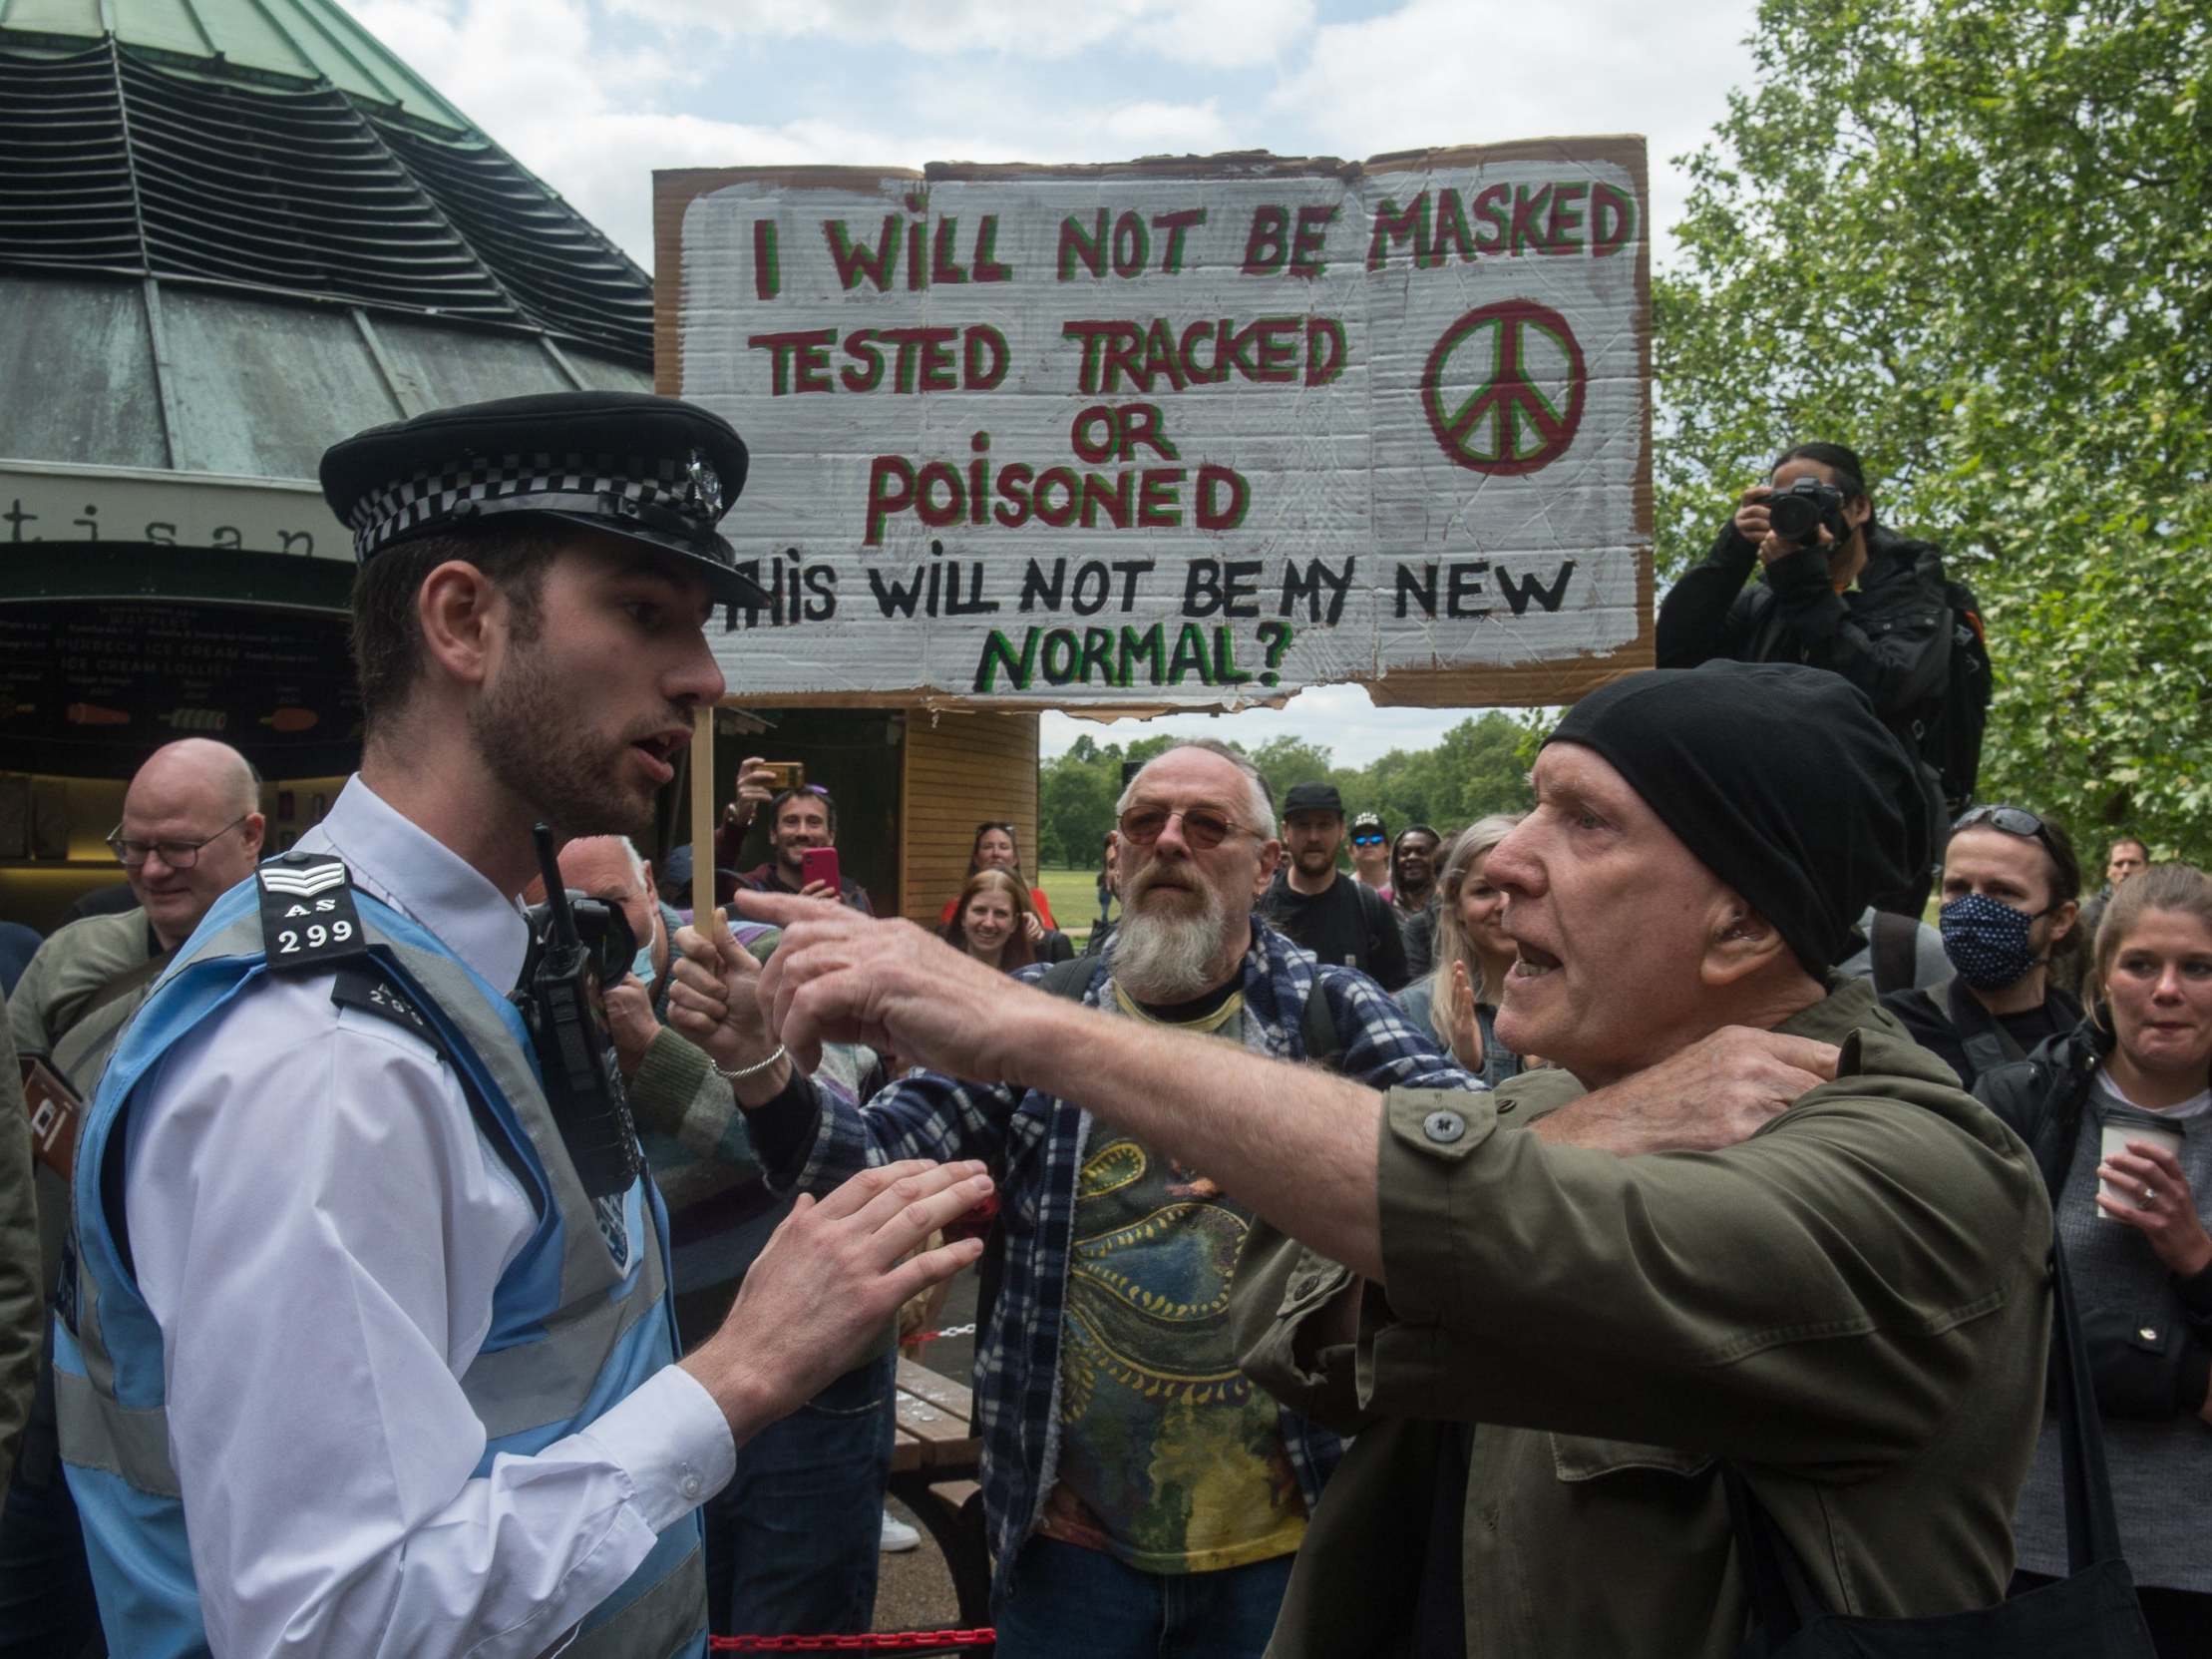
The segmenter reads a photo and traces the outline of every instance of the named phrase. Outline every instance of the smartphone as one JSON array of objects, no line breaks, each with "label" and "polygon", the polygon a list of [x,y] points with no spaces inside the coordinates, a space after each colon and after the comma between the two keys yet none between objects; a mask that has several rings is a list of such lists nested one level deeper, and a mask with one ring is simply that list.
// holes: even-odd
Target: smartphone
[{"label": "smartphone", "polygon": [[803,788],[806,782],[805,764],[795,761],[787,762],[763,761],[763,766],[775,775],[773,787],[777,792]]},{"label": "smartphone", "polygon": [[842,892],[839,855],[834,847],[805,849],[802,854],[802,886],[808,886],[818,882],[826,883],[833,894]]}]

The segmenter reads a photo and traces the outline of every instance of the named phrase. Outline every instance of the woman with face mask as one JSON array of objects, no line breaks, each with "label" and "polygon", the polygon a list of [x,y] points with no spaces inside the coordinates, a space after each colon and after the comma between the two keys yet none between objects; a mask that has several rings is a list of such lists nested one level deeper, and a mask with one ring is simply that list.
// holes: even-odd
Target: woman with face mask
[{"label": "woman with face mask", "polygon": [[1415,1026],[1430,1030],[1459,1065],[1493,1087],[1523,1070],[1523,1060],[1497,1040],[1493,1025],[1504,980],[1516,957],[1514,942],[1501,930],[1506,895],[1482,876],[1486,857],[1522,819],[1519,814],[1493,814],[1478,821],[1453,839],[1441,863],[1435,913],[1435,963],[1432,971],[1399,994],[1400,1003]]},{"label": "woman with face mask", "polygon": [[[2212,1654],[2212,879],[2190,865],[2153,865],[2115,891],[2098,929],[2092,961],[2095,1012],[2075,1030],[2041,1043],[2028,1059],[1985,1073],[1975,1092],[2030,1146],[2042,1171],[2081,1308],[2124,1549],[2159,1654]],[[2056,1429],[2047,1425],[2016,1519],[2021,1577],[2015,1592],[2067,1572]]]},{"label": "woman with face mask", "polygon": [[1944,849],[1938,924],[1954,976],[1941,986],[1892,992],[1882,1001],[1920,1043],[1946,1060],[1969,1088],[1983,1071],[2023,1058],[2043,1039],[2071,1030],[2081,1017],[2081,1004],[2054,984],[2048,971],[2053,956],[2073,949],[2081,869],[2063,828],[2018,806],[1992,805],[1974,808],[1958,820]]}]

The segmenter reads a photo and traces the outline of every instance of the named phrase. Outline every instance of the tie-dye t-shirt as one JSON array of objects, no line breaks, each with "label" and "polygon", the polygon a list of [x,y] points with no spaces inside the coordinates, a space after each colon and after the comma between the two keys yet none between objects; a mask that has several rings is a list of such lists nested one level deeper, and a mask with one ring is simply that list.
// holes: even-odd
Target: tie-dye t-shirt
[{"label": "tie-dye t-shirt", "polygon": [[[1080,1174],[1060,1359],[1060,1449],[1056,1480],[1038,1527],[1047,1536],[1105,1551],[1142,1571],[1177,1573],[1217,1570],[1295,1551],[1305,1527],[1305,1506],[1282,1438],[1278,1405],[1239,1371],[1230,1329],[1229,1288],[1252,1215],[1202,1175],[1102,1126],[1088,1147]],[[1242,1012],[1234,1007],[1217,1035],[1241,1041]]]}]

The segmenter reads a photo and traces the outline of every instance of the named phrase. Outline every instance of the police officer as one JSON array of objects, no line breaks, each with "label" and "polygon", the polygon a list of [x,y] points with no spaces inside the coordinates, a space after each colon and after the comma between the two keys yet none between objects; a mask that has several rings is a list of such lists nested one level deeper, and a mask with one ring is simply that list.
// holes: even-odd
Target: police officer
[{"label": "police officer", "polygon": [[641,829],[699,707],[724,689],[702,629],[716,602],[756,598],[716,525],[745,480],[746,448],[728,424],[686,404],[634,394],[556,394],[446,410],[357,435],[324,457],[323,488],[362,558],[353,625],[365,723],[362,769],[301,845],[222,898],[124,1035],[83,1131],[56,1352],[65,1448],[111,1646],[132,1654],[291,1654],[671,1655],[705,1650],[696,1506],[728,1477],[736,1445],[853,1367],[902,1300],[973,1259],[972,1244],[899,1259],[988,1190],[977,1166],[904,1165],[801,1208],[768,1244],[723,1328],[676,1364],[661,1209],[618,1111],[581,1120],[549,1102],[522,1014],[508,999],[533,945],[514,898],[534,872],[533,823],[567,837]]}]

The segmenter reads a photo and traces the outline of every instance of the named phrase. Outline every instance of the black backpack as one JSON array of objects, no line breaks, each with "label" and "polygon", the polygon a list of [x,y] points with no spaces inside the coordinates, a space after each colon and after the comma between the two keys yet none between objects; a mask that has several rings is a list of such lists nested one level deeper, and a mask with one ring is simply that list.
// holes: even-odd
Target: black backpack
[{"label": "black backpack", "polygon": [[1945,691],[1940,701],[1913,724],[1921,758],[1938,773],[1948,818],[1954,820],[1972,803],[1977,784],[1982,748],[1995,682],[1980,603],[1966,584],[1946,579],[1943,594],[1951,615],[1952,641]]}]

